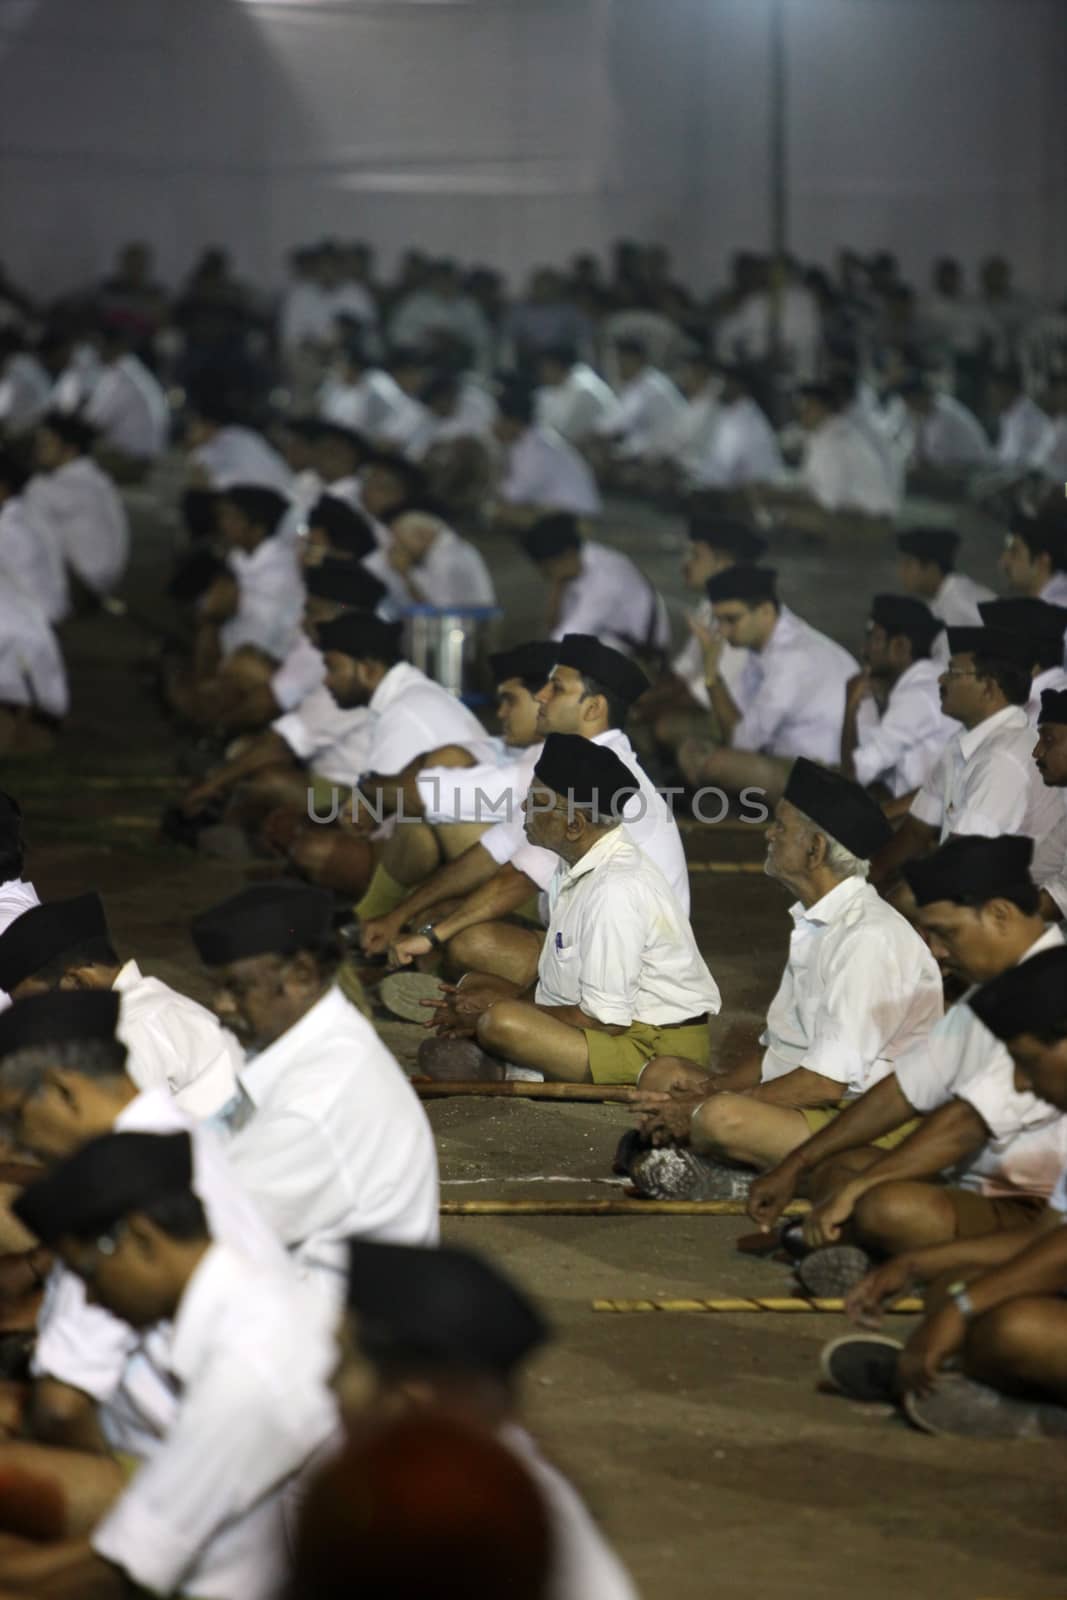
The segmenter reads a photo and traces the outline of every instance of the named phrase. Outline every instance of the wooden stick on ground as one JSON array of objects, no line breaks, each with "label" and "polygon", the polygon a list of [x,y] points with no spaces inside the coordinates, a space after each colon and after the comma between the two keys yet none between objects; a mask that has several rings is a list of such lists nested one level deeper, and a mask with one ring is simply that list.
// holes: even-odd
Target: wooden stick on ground
[{"label": "wooden stick on ground", "polygon": [[[687,1201],[618,1198],[598,1200],[549,1200],[535,1199],[445,1200],[440,1203],[440,1214],[452,1216],[520,1216],[524,1215],[577,1216],[746,1216],[744,1201],[725,1200]],[[810,1209],[808,1202],[793,1202],[784,1209],[783,1215],[803,1215]]]},{"label": "wooden stick on ground", "polygon": [[457,1097],[484,1098],[508,1098],[563,1101],[600,1102],[630,1102],[639,1091],[633,1085],[606,1085],[579,1083],[521,1081],[507,1082],[459,1081],[451,1082],[421,1082],[415,1077],[412,1082],[420,1098],[429,1099]]},{"label": "wooden stick on ground", "polygon": [[[642,1312],[692,1313],[744,1313],[749,1312],[796,1313],[841,1313],[846,1302],[840,1298],[773,1298],[769,1297],[747,1298],[735,1297],[722,1299],[598,1300],[592,1302],[593,1312],[621,1313]],[[924,1310],[923,1300],[909,1297],[884,1308],[893,1313],[915,1314]]]}]

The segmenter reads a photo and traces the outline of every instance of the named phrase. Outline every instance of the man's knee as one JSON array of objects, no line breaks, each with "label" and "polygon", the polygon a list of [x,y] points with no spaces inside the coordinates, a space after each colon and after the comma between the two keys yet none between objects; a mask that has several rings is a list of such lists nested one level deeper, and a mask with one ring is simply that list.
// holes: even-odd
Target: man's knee
[{"label": "man's knee", "polygon": [[642,1069],[638,1078],[638,1084],[642,1091],[672,1092],[677,1089],[689,1092],[697,1092],[705,1087],[712,1093],[712,1081],[709,1073],[692,1061],[681,1057],[662,1056],[651,1059]]},{"label": "man's knee", "polygon": [[945,1238],[951,1238],[953,1231],[951,1217],[947,1215],[945,1199],[935,1186],[916,1183],[886,1183],[869,1190],[857,1203],[852,1220],[854,1229],[861,1243],[870,1248],[891,1254],[913,1243],[919,1244],[928,1242],[930,1234],[945,1231]]},{"label": "man's knee", "polygon": [[446,943],[446,955],[451,965],[457,970],[472,972],[485,970],[489,966],[496,946],[496,940],[491,930],[491,924],[473,924],[454,936]]},{"label": "man's knee", "polygon": [[969,1326],[963,1356],[965,1368],[972,1375],[993,1380],[1004,1374],[1018,1373],[1020,1380],[1025,1378],[1033,1353],[1048,1341],[1048,1333],[1042,1326],[1042,1312],[1052,1302],[1032,1297],[1008,1301],[979,1317]]},{"label": "man's knee", "polygon": [[740,1146],[749,1120],[750,1104],[743,1096],[727,1092],[712,1095],[697,1111],[693,1120],[693,1131],[705,1141],[728,1155]]},{"label": "man's knee", "polygon": [[496,1003],[479,1017],[477,1027],[477,1040],[484,1048],[500,1053],[506,1053],[510,1045],[525,1033],[528,1019],[526,1006],[521,1002],[505,999]]}]

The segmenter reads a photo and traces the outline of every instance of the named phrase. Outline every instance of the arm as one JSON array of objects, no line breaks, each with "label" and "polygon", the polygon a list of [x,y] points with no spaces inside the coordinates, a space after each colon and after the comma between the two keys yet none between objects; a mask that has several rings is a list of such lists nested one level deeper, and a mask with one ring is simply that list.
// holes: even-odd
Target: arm
[{"label": "arm", "polygon": [[212,796],[226,794],[247,778],[268,767],[293,762],[293,753],[286,741],[272,729],[261,734],[246,745],[239,755],[212,771],[188,792],[185,802],[186,810],[191,806],[196,809]]},{"label": "arm", "polygon": [[435,905],[445,900],[467,896],[499,871],[494,858],[479,844],[475,844],[455,859],[436,870],[387,916],[374,919],[361,928],[361,942],[365,953],[383,952],[405,925],[415,922]]},{"label": "arm", "polygon": [[505,864],[464,900],[459,907],[434,928],[438,937],[443,943],[475,923],[496,920],[516,910],[537,891],[537,886],[532,880],[509,864]]},{"label": "arm", "polygon": [[621,1025],[606,1023],[591,1015],[578,1006],[552,1006],[533,1002],[538,1010],[559,1021],[577,1029],[598,1031],[610,1035],[617,1035],[625,1032],[626,1028]]},{"label": "arm", "polygon": [[727,744],[731,742],[734,731],[741,719],[741,713],[720,675],[720,662],[725,641],[722,635],[710,629],[690,615],[687,620],[692,633],[699,643],[703,654],[705,683],[708,690],[712,709],[720,724]]},{"label": "arm", "polygon": [[36,1545],[26,1542],[13,1551],[5,1548],[2,1565],[2,1579],[5,1594],[30,1596],[34,1600],[123,1600],[129,1593],[121,1572],[94,1552],[86,1539],[78,1539],[55,1544]]},{"label": "arm", "polygon": [[860,708],[871,694],[870,678],[866,672],[861,672],[848,681],[846,688],[846,699],[841,738],[840,757],[841,771],[849,778],[856,782],[857,776],[853,759],[856,748],[859,742],[858,719]]},{"label": "arm", "polygon": [[758,1086],[750,1091],[749,1097],[767,1104],[796,1109],[833,1104],[842,1099],[846,1086],[844,1082],[801,1067]]}]

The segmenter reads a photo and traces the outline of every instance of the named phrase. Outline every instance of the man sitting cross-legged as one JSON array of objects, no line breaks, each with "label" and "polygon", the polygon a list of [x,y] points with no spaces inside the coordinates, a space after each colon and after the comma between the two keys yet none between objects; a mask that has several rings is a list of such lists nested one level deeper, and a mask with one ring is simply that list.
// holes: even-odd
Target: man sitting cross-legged
[{"label": "man sitting cross-legged", "polygon": [[[870,1327],[882,1309],[917,1282],[931,1284],[926,1316],[904,1348],[883,1334],[857,1334],[834,1341],[823,1353],[823,1373],[838,1390],[863,1401],[897,1399],[914,1425],[929,1433],[991,1438],[1067,1438],[1067,1207],[1067,1169],[1060,1176],[1046,1207],[1027,1229],[905,1252],[872,1273],[848,1297],[852,1318]],[[978,1021],[1010,1054],[1016,1086],[1067,1113],[1067,952],[1061,944],[1021,962],[979,989],[969,1002]]]},{"label": "man sitting cross-legged", "polygon": [[504,1078],[507,1063],[559,1081],[634,1082],[643,1064],[669,1047],[675,1055],[706,1065],[709,1057],[708,1015],[719,1011],[720,993],[697,948],[687,917],[658,868],[632,843],[620,821],[623,803],[637,788],[633,774],[613,751],[575,735],[549,734],[534,770],[533,782],[523,805],[527,838],[561,860],[549,890],[551,913],[536,984],[528,988],[470,973],[461,988],[468,1007],[461,1014],[449,999],[443,1003],[439,1025],[446,1034],[476,1037],[479,1049],[459,1049],[449,1040],[427,1041],[419,1050],[419,1068],[431,1076],[453,1072],[457,1054],[470,1064],[464,1076]]},{"label": "man sitting cross-legged", "polygon": [[[531,896],[548,889],[558,864],[552,852],[532,845],[524,832],[521,812],[516,807],[511,819],[495,824],[475,845],[434,874],[395,911],[418,928],[417,915],[459,896],[461,902],[392,947],[399,965],[443,945],[450,969],[494,974],[525,987],[535,979],[543,934],[540,925],[516,926],[502,919],[528,905]],[[623,809],[623,821],[630,838],[658,866],[686,914],[690,905],[688,872],[678,827],[668,806],[642,768],[622,727],[631,704],[644,692],[648,681],[639,667],[626,656],[588,635],[567,635],[557,646],[549,679],[538,692],[538,734],[561,733],[578,735],[615,752],[630,771],[637,792]]]},{"label": "man sitting cross-legged", "polygon": [[919,935],[866,881],[869,859],[889,836],[889,827],[875,801],[859,786],[806,760],[797,760],[769,831],[765,871],[797,894],[788,962],[759,1043],[765,1048],[723,1077],[708,1079],[669,1060],[653,1063],[642,1075],[644,1130],[649,1139],[678,1141],[631,1157],[630,1172],[639,1189],[659,1197],[729,1197],[746,1192],[751,1175],[720,1164],[725,1161],[760,1170],[779,1162],[818,1129],[833,1121],[847,1103],[890,1072],[899,1055],[925,1038],[942,1013],[942,983],[935,961]]},{"label": "man sitting cross-legged", "polygon": [[[975,1019],[967,995],[951,1009],[922,1043],[898,1057],[892,1073],[758,1184],[750,1200],[753,1213],[766,1227],[792,1192],[800,1174],[847,1151],[868,1150],[875,1137],[910,1127],[916,1111],[924,1118],[900,1143],[824,1196],[804,1224],[805,1240],[818,1248],[798,1268],[803,1282],[816,1293],[840,1293],[867,1270],[868,1256],[1025,1226],[1042,1206],[1067,1155],[1067,1122],[1041,1101],[1015,1090],[1009,1056]],[[904,868],[916,901],[918,921],[934,952],[948,970],[975,983],[982,981],[1063,942],[1059,929],[1046,929],[1038,910],[1038,892],[1029,878],[1032,841],[1016,837],[949,840],[933,857]],[[949,1187],[936,1182],[945,1170],[955,1174]]]}]

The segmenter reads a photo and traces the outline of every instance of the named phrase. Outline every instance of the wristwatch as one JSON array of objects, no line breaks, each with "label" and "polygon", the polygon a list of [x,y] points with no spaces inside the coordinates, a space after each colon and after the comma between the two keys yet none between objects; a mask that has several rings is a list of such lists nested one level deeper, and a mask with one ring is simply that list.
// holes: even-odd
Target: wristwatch
[{"label": "wristwatch", "polygon": [[947,1293],[966,1322],[975,1315],[975,1308],[966,1283],[962,1279],[947,1286]]},{"label": "wristwatch", "polygon": [[433,946],[437,948],[441,948],[441,939],[437,936],[433,923],[427,923],[416,930],[417,935],[428,938]]}]

